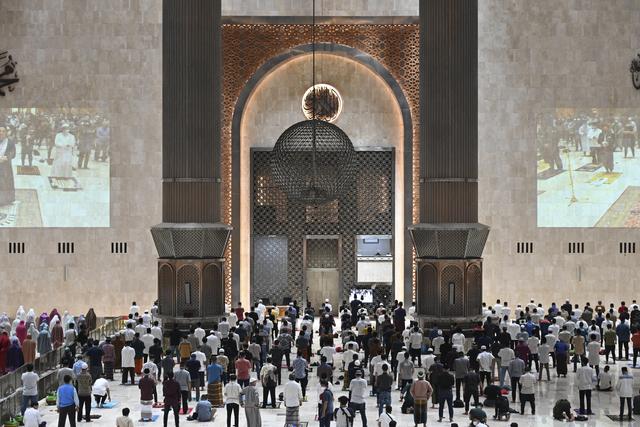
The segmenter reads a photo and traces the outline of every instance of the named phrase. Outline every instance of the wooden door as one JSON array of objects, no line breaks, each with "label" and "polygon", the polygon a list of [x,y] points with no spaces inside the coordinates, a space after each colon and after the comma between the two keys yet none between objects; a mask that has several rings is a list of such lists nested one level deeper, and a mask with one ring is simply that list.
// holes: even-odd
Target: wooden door
[{"label": "wooden door", "polygon": [[307,297],[313,307],[316,309],[316,313],[319,313],[325,300],[328,298],[333,308],[333,314],[336,314],[340,303],[340,296],[339,269],[333,268],[308,268],[306,274],[306,280],[308,292]]}]

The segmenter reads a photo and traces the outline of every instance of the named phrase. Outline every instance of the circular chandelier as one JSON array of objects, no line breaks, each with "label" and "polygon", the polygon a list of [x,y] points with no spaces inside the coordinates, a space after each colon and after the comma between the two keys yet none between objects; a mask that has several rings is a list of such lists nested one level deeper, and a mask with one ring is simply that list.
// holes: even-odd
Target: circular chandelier
[{"label": "circular chandelier", "polygon": [[355,151],[351,142],[346,134],[338,127],[325,121],[314,119],[296,123],[283,132],[277,141],[272,153],[271,166],[274,181],[285,193],[290,200],[308,204],[320,204],[336,199],[347,190],[352,181],[354,169]]},{"label": "circular chandelier", "polygon": [[355,150],[348,136],[337,126],[329,122],[332,116],[334,121],[339,113],[339,109],[334,110],[337,114],[324,115],[319,107],[319,86],[315,82],[315,0],[314,0],[312,22],[312,80],[311,93],[303,96],[303,110],[309,119],[292,125],[279,137],[272,152],[271,161],[272,174],[275,182],[284,192],[291,202],[319,205],[337,199],[349,189],[354,173]]}]

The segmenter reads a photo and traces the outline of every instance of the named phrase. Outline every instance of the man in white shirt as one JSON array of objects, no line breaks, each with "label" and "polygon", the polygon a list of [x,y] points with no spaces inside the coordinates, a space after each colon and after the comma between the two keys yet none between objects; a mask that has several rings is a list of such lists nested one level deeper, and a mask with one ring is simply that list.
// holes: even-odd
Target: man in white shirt
[{"label": "man in white shirt", "polygon": [[332,309],[332,305],[329,301],[329,299],[325,299],[325,304],[324,302],[325,311],[328,307],[328,311],[330,312],[334,311]]},{"label": "man in white shirt", "polygon": [[205,330],[201,327],[201,323],[199,322],[198,321],[197,326],[194,330],[194,336],[197,338],[199,342],[202,342],[203,338],[207,335],[206,334]]},{"label": "man in white shirt", "polygon": [[327,346],[322,347],[320,351],[321,356],[322,356],[326,357],[327,361],[328,364],[332,366],[334,365],[334,360],[333,360],[335,353],[336,355],[336,351],[335,347],[329,345],[325,345]]},{"label": "man in white shirt", "polygon": [[392,408],[390,405],[386,405],[385,410],[380,416],[378,420],[379,422],[379,426],[382,427],[390,427],[392,421],[397,421],[391,416]]},{"label": "man in white shirt", "polygon": [[151,327],[151,324],[152,316],[150,315],[148,310],[145,310],[144,314],[141,316],[143,321],[143,325],[146,327]]},{"label": "man in white shirt", "polygon": [[162,328],[159,325],[158,321],[154,321],[152,326],[151,329],[151,334],[162,342],[163,336]]},{"label": "man in white shirt", "polygon": [[258,314],[259,320],[260,321],[264,320],[265,313],[266,309],[266,307],[263,303],[263,300],[260,299],[256,307],[256,313]]},{"label": "man in white shirt", "polygon": [[438,330],[437,332],[438,336],[435,337],[432,341],[432,345],[434,350],[434,354],[437,356],[441,355],[440,354],[440,347],[444,342],[444,338],[442,335],[442,330]]},{"label": "man in white shirt", "polygon": [[215,331],[211,331],[210,335],[207,336],[207,344],[212,350],[212,354],[217,354],[221,344],[221,340],[220,339],[214,332]]},{"label": "man in white shirt", "polygon": [[508,304],[505,300],[501,315],[502,317],[507,316],[507,318],[509,318],[511,313],[511,309],[512,308],[508,307]]},{"label": "man in white shirt", "polygon": [[411,357],[411,361],[415,363],[417,357],[418,365],[420,367],[422,367],[421,353],[421,349],[422,345],[423,335],[419,328],[415,326],[409,336],[409,352]]},{"label": "man in white shirt", "polygon": [[47,424],[41,420],[42,418],[38,409],[38,402],[36,401],[31,403],[31,406],[25,410],[23,419],[24,427],[43,427]]},{"label": "man in white shirt", "polygon": [[510,347],[504,347],[499,350],[498,355],[500,359],[500,366],[499,375],[500,387],[504,386],[506,374],[509,372],[509,366],[511,361],[515,359],[515,353]]},{"label": "man in white shirt", "polygon": [[355,373],[355,378],[350,381],[349,390],[351,398],[349,403],[349,407],[353,414],[354,419],[356,412],[360,412],[363,426],[367,425],[366,410],[367,381],[362,378],[362,371],[358,370]]},{"label": "man in white shirt", "polygon": [[232,374],[229,378],[229,382],[225,385],[224,392],[227,416],[227,424],[230,424],[232,412],[235,418],[234,426],[239,426],[239,410],[240,400],[241,386],[237,383],[236,379],[236,375]]},{"label": "man in white shirt", "polygon": [[145,347],[143,351],[144,354],[143,359],[144,357],[144,362],[147,362],[148,358],[149,352],[150,347],[153,346],[155,338],[153,334],[151,332],[151,328],[147,328],[146,332],[145,334],[141,336],[141,341],[144,343]]},{"label": "man in white shirt", "polygon": [[218,326],[218,330],[220,333],[222,337],[227,337],[229,333],[230,329],[230,325],[227,320],[224,316]]},{"label": "man in white shirt", "polygon": [[26,367],[27,372],[23,373],[21,377],[23,390],[22,393],[22,398],[21,413],[24,414],[28,407],[30,407],[35,402],[37,406],[38,398],[38,387],[39,375],[33,371],[33,364],[27,364]]},{"label": "man in white shirt", "polygon": [[135,384],[135,374],[134,370],[135,366],[135,351],[130,345],[130,343],[125,343],[125,345],[122,349],[121,354],[122,380],[122,385],[126,384],[128,375],[130,374],[131,384]]},{"label": "man in white shirt", "polygon": [[288,382],[284,385],[283,396],[284,404],[286,408],[286,417],[285,424],[292,423],[298,424],[299,420],[299,408],[302,402],[302,389],[300,384],[296,382],[293,374],[291,374]]},{"label": "man in white shirt", "polygon": [[422,361],[424,368],[425,372],[429,372],[430,367],[434,365],[435,363],[436,357],[434,353],[432,348],[429,348],[426,355],[422,357]]},{"label": "man in white shirt", "polygon": [[130,314],[134,316],[137,315],[135,314],[140,312],[140,311],[139,307],[135,301],[133,303],[132,301],[132,306],[130,308]]},{"label": "man in white shirt", "polygon": [[486,381],[486,385],[492,384],[493,378],[493,374],[495,363],[495,358],[491,352],[487,351],[486,346],[481,346],[481,353],[477,356],[477,360],[480,368],[479,376],[480,374],[480,383],[481,389],[484,389],[484,384]]}]

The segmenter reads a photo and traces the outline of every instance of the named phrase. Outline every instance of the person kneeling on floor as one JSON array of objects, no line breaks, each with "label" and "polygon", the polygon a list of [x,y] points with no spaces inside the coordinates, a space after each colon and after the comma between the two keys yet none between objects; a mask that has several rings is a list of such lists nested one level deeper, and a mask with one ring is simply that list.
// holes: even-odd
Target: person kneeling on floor
[{"label": "person kneeling on floor", "polygon": [[202,395],[195,408],[193,414],[186,418],[190,421],[196,420],[200,422],[207,422],[212,421],[215,410],[213,409],[211,404],[208,400],[207,395]]}]

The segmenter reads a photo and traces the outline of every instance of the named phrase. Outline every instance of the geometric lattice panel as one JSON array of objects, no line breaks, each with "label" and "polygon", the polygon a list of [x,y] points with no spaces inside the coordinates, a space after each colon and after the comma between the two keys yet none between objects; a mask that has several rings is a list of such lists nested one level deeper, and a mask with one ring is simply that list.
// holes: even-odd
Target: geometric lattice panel
[{"label": "geometric lattice panel", "polygon": [[[259,268],[255,260],[269,254],[260,254],[256,244],[263,236],[287,237],[287,281],[269,279],[269,273],[256,274],[254,266],[251,285],[254,299],[270,295],[283,295],[301,301],[303,296],[304,271],[303,242],[305,236],[324,235],[340,236],[342,244],[342,260],[336,259],[338,239],[307,239],[307,267],[333,268],[342,265],[342,299],[346,299],[356,282],[355,249],[355,235],[393,235],[393,221],[394,203],[392,186],[394,170],[393,150],[371,151],[355,151],[355,174],[342,197],[330,203],[319,205],[288,204],[286,197],[273,181],[270,168],[271,152],[263,150],[252,150],[252,225],[254,265]],[[263,282],[269,282],[268,289],[264,288]],[[388,290],[393,296],[393,287]]]},{"label": "geometric lattice panel", "polygon": [[259,299],[269,299],[269,303],[281,304],[283,297],[287,297],[292,295],[294,291],[293,286],[288,283],[287,265],[288,255],[288,247],[287,236],[266,236],[260,235],[253,238],[252,264],[251,273],[254,278],[251,290],[252,296],[251,301],[256,301]]}]

